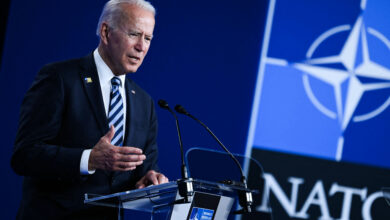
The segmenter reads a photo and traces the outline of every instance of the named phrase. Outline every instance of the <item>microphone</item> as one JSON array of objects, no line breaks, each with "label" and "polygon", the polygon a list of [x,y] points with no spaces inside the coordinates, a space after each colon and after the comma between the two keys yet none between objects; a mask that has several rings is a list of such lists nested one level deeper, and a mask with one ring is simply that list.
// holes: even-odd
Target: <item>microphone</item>
[{"label": "microphone", "polygon": [[188,178],[188,174],[187,167],[185,163],[183,146],[182,141],[180,129],[178,120],[177,116],[173,110],[171,109],[166,101],[161,99],[161,100],[158,101],[159,106],[164,109],[169,111],[174,117],[175,119],[178,136],[180,149],[181,151],[181,162],[182,160],[181,171],[182,177],[183,179],[187,179]]},{"label": "microphone", "polygon": [[183,114],[191,118],[197,122],[208,131],[208,132],[218,143],[224,150],[233,160],[238,167],[241,173],[241,184],[238,184],[245,188],[245,190],[244,191],[239,193],[239,201],[240,205],[244,208],[241,210],[236,212],[237,214],[248,213],[252,212],[251,210],[251,206],[253,203],[252,193],[250,191],[247,186],[247,181],[241,166],[237,159],[236,158],[224,145],[208,127],[201,121],[191,114],[187,112],[187,111],[184,107],[180,105],[176,105],[175,108],[176,112]]},{"label": "microphone", "polygon": [[178,136],[180,149],[181,153],[181,163],[182,161],[181,168],[181,173],[182,179],[178,180],[179,193],[184,199],[184,203],[186,203],[190,202],[190,200],[189,196],[192,196],[194,193],[193,189],[192,180],[193,179],[189,178],[187,166],[185,162],[184,156],[184,152],[183,147],[181,135],[179,124],[177,116],[173,110],[169,107],[168,103],[164,100],[160,99],[157,104],[163,109],[167,110],[173,115],[175,119]]}]

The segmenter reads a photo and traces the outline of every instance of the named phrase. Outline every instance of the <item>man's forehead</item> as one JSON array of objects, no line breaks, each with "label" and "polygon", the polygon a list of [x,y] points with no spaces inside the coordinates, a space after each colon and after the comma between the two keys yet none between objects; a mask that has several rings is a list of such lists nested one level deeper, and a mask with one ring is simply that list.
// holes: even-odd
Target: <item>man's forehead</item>
[{"label": "man's forehead", "polygon": [[125,3],[121,3],[120,7],[121,9],[122,15],[129,17],[151,17],[154,19],[155,16],[154,13],[140,6],[133,4]]},{"label": "man's forehead", "polygon": [[126,25],[147,24],[153,24],[154,26],[155,21],[154,14],[151,12],[147,10],[141,8],[137,6],[135,7],[131,7],[134,5],[129,5],[131,6],[124,6],[122,9],[120,16],[119,21],[122,25]]}]

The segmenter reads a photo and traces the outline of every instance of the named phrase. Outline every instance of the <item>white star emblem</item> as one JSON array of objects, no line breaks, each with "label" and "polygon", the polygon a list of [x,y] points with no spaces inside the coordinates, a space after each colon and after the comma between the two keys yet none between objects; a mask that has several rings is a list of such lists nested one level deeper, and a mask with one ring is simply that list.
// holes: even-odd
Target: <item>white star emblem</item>
[{"label": "white star emblem", "polygon": [[[353,27],[348,38],[339,55],[310,59],[313,51],[309,49],[306,62],[293,64],[294,67],[301,70],[306,73],[303,77],[306,91],[309,97],[317,108],[326,115],[332,118],[338,117],[343,132],[348,125],[361,99],[364,92],[372,90],[377,90],[386,88],[390,88],[390,79],[390,70],[387,68],[370,60],[365,27],[364,27],[361,16],[359,17]],[[334,96],[337,108],[337,114],[323,106],[312,94],[308,85],[308,75],[314,77],[332,86],[334,90]],[[363,115],[354,117],[354,121],[362,121],[373,117],[381,113],[390,103],[390,96],[389,99],[378,108],[370,113]],[[346,97],[344,109],[342,103],[343,103],[341,89],[341,85],[348,79],[348,89],[346,93]],[[359,36],[361,39],[363,59],[361,64],[356,65],[357,55],[359,44]],[[358,76],[380,80],[385,82],[363,84],[358,78]],[[389,42],[386,38],[374,29],[369,29],[369,33],[381,39],[385,43]],[[340,63],[345,67],[345,69],[317,66],[327,64]],[[345,30],[345,26],[339,26],[327,32],[334,32]],[[313,43],[314,46],[318,46]]]},{"label": "white star emblem", "polygon": [[[307,96],[316,108],[325,115],[333,119],[338,119],[342,133],[353,119],[354,122],[364,121],[372,118],[378,115],[386,109],[390,104],[390,96],[373,111],[360,115],[354,115],[356,109],[361,100],[364,93],[370,91],[390,88],[390,69],[370,59],[369,48],[367,40],[367,33],[380,40],[387,48],[390,52],[390,41],[378,31],[372,28],[365,28],[362,17],[363,16],[359,16],[352,28],[350,25],[341,25],[330,29],[322,34],[312,43],[307,52],[305,61],[300,63],[290,63],[286,60],[268,57],[266,59],[266,63],[282,66],[291,66],[303,72],[303,83]],[[318,47],[329,37],[344,31],[350,31],[350,32],[339,54],[332,56],[313,58],[312,56]],[[309,76],[329,85],[333,88],[336,111],[329,109],[318,100],[311,89]],[[336,156],[337,161],[341,160],[344,140],[343,134],[341,134],[338,141]],[[363,83],[359,80],[359,76],[368,79],[372,79],[377,82]],[[342,88],[346,83],[348,87],[344,95]],[[366,1],[362,1],[361,7],[364,11]],[[342,67],[334,67],[335,64],[341,64]],[[358,59],[362,61],[357,63]]]}]

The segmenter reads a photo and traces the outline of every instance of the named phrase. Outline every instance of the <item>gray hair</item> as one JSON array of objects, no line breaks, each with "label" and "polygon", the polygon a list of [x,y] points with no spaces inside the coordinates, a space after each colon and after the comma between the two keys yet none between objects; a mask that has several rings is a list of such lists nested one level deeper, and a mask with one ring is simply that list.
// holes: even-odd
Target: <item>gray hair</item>
[{"label": "gray hair", "polygon": [[135,5],[141,8],[151,12],[155,15],[156,11],[154,7],[152,6],[150,2],[143,0],[109,0],[105,5],[104,7],[97,26],[96,33],[97,36],[100,36],[100,30],[101,26],[104,21],[108,23],[111,26],[115,28],[117,24],[116,25],[117,20],[116,20],[121,13],[122,8],[119,5],[123,3]]}]

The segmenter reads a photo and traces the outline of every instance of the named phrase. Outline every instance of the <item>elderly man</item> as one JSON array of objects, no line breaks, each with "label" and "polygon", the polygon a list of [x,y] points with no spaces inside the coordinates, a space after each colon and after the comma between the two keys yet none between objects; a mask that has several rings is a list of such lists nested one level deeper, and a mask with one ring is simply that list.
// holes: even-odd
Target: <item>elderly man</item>
[{"label": "elderly man", "polygon": [[169,182],[167,178],[159,172],[157,164],[157,122],[153,99],[125,75],[137,71],[148,51],[153,35],[155,10],[151,4],[143,0],[111,0],[105,4],[96,32],[100,37],[99,47],[87,57],[47,65],[41,69],[27,93],[22,104],[19,126],[11,162],[11,166],[17,174],[24,176],[23,195],[17,219],[114,219],[118,214],[116,209],[88,206],[83,203],[85,193],[105,194]]}]

